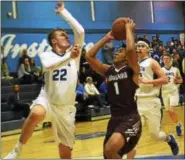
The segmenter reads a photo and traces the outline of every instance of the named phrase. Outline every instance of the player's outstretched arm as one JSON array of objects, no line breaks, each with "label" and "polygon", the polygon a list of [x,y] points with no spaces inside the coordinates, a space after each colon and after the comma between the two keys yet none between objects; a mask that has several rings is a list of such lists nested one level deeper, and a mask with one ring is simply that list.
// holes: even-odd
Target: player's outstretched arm
[{"label": "player's outstretched arm", "polygon": [[102,75],[104,75],[106,71],[107,71],[110,66],[108,65],[106,65],[100,62],[96,57],[97,54],[100,48],[102,48],[105,44],[111,40],[115,39],[114,38],[111,34],[111,32],[109,32],[106,36],[101,39],[87,52],[85,56],[86,56],[86,59],[87,61],[94,70],[98,73]]},{"label": "player's outstretched arm", "polygon": [[[65,9],[64,3],[65,2],[62,1],[58,2],[58,3],[56,7],[55,12],[61,16],[70,26],[72,29],[74,33],[74,45],[76,44],[80,45],[81,49],[82,49],[84,41],[85,32],[84,29],[80,23],[66,10],[68,9]],[[76,58],[78,65],[77,63],[78,68],[79,66],[81,51],[80,52],[79,58],[78,56],[77,59]]]},{"label": "player's outstretched arm", "polygon": [[64,3],[65,2],[61,1],[59,2],[58,3],[55,10],[57,14],[58,14],[69,24],[72,29],[74,33],[74,36],[75,44],[81,45],[81,48],[84,42],[84,36],[85,34],[84,29],[80,23],[68,12],[64,5]]}]

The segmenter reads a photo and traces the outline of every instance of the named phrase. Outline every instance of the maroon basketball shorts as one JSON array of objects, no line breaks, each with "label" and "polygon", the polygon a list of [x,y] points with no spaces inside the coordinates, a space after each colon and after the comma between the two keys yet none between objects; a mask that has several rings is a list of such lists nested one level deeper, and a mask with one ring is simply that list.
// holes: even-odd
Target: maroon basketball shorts
[{"label": "maroon basketball shorts", "polygon": [[137,144],[141,136],[142,128],[141,121],[140,117],[138,113],[133,113],[123,116],[112,116],[108,123],[106,136],[104,142],[104,146],[109,139],[113,133],[121,133],[123,136],[125,140],[125,145],[120,149],[119,154],[121,157],[125,154],[126,154],[132,150]]}]

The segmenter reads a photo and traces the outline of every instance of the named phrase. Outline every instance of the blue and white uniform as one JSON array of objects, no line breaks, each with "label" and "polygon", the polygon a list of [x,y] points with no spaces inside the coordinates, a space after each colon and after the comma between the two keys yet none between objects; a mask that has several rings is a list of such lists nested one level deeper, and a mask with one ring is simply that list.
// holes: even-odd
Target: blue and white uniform
[{"label": "blue and white uniform", "polygon": [[[46,109],[47,115],[46,117],[50,119],[55,133],[57,142],[72,148],[75,140],[74,134],[75,128],[75,119],[76,109],[74,105],[76,96],[75,92],[77,83],[79,66],[80,62],[80,56],[74,59],[70,59],[71,50],[70,52],[70,48],[63,56],[57,54],[52,51],[48,52],[44,52],[39,55],[45,73],[44,80],[45,84],[36,100],[35,100],[31,106],[31,108],[37,105],[42,105]],[[60,14],[63,19],[68,22],[74,33],[74,44],[79,44],[82,48],[84,41],[84,29],[73,17],[65,8]]]}]

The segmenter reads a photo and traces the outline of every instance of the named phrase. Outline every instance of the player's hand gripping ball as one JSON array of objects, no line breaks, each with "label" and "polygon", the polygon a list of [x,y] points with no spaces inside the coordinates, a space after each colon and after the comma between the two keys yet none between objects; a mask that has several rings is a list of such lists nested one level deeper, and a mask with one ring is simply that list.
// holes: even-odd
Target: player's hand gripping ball
[{"label": "player's hand gripping ball", "polygon": [[127,20],[127,18],[123,17],[117,19],[113,22],[112,27],[112,34],[116,40],[125,40],[126,38],[126,31],[125,24]]}]

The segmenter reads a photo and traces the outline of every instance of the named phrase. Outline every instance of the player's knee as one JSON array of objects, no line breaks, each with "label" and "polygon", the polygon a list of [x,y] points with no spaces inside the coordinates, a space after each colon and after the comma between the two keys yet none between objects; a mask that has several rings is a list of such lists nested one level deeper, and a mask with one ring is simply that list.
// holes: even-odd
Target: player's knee
[{"label": "player's knee", "polygon": [[29,116],[29,119],[35,122],[39,122],[43,120],[44,119],[46,114],[46,110],[42,107],[43,108],[40,107],[36,107],[38,108],[34,108],[31,112]]},{"label": "player's knee", "polygon": [[117,150],[116,152],[115,147],[112,147],[115,145],[105,145],[104,152],[105,157],[110,158],[111,158],[114,153],[117,153]]},{"label": "player's knee", "polygon": [[159,133],[155,132],[151,133],[150,132],[151,137],[153,140],[158,141],[159,139]]}]

